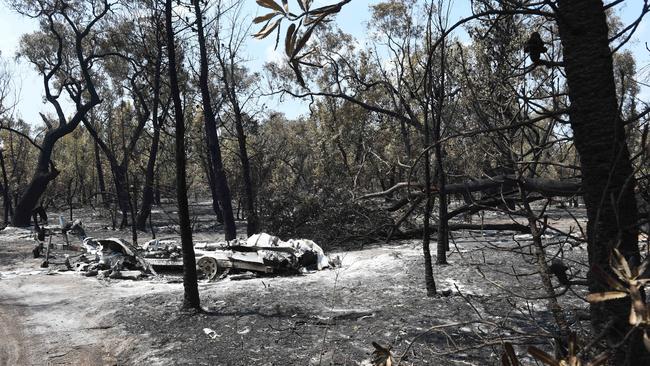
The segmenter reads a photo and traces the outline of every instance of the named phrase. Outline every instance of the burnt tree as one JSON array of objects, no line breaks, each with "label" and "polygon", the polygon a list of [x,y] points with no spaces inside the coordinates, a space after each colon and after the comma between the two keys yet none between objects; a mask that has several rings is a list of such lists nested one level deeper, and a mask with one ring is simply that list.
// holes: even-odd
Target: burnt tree
[{"label": "burnt tree", "polygon": [[225,235],[225,240],[232,240],[236,238],[236,230],[235,221],[232,208],[231,195],[226,175],[224,170],[222,157],[216,125],[217,121],[212,105],[212,99],[210,89],[208,70],[208,60],[206,42],[204,31],[203,18],[200,2],[193,2],[196,19],[196,27],[198,38],[200,57],[200,66],[199,85],[201,92],[205,131],[211,163],[213,171],[213,178],[216,190],[223,215]]},{"label": "burnt tree", "polygon": [[[145,179],[143,188],[141,205],[136,218],[136,227],[140,230],[145,230],[146,222],[150,215],[152,206],[154,202],[154,183],[156,162],[160,143],[160,134],[169,103],[161,104],[161,90],[164,35],[160,28],[155,26],[162,21],[160,12],[156,9],[153,9],[151,18],[154,28],[155,51],[153,57],[155,61],[153,71],[153,92],[151,112],[152,126],[153,131],[148,161],[145,170]],[[160,113],[161,106],[163,111]]]},{"label": "burnt tree", "polygon": [[238,97],[238,86],[241,81],[237,76],[238,69],[236,66],[236,55],[232,46],[236,41],[233,34],[226,47],[221,46],[222,44],[218,39],[216,43],[217,51],[217,56],[223,75],[223,87],[228,100],[231,106],[238,144],[239,158],[241,162],[245,197],[245,207],[247,223],[247,235],[251,236],[259,232],[260,228],[259,217],[255,206],[256,202],[256,190],[254,185],[250,160],[247,145],[246,133],[244,127],[245,123],[244,119],[245,115]]},{"label": "burnt tree", "polygon": [[172,0],[165,0],[165,13],[166,45],[168,53],[169,85],[174,107],[175,127],[176,127],[175,136],[176,188],[179,222],[181,237],[183,260],[184,308],[200,309],[200,300],[197,281],[196,261],[194,251],[187,193],[186,170],[185,135],[184,117],[178,77],[174,32],[172,20]]},{"label": "burnt tree", "polygon": [[10,221],[10,216],[13,216],[13,211],[11,201],[9,189],[9,183],[6,172],[4,159],[4,155],[3,148],[0,148],[0,168],[2,171],[2,189],[4,212],[4,224],[8,225]]},{"label": "burnt tree", "polygon": [[[576,148],[580,157],[584,198],[588,219],[587,232],[589,265],[610,271],[609,259],[613,248],[617,248],[630,260],[638,262],[639,258],[637,218],[638,214],[634,193],[635,182],[625,135],[624,124],[619,112],[613,68],[612,52],[610,48],[605,8],[601,0],[558,0],[557,22],[562,46],[571,107],[569,113]],[[650,356],[643,346],[640,331],[633,331],[631,336],[626,335],[632,330],[627,320],[631,305],[628,299],[596,303],[591,306],[592,324],[599,334],[603,330],[612,344],[622,343],[621,347],[611,349],[610,362],[619,365],[638,365],[650,363]],[[588,277],[590,292],[608,291],[609,287],[591,271]],[[613,326],[605,327],[613,319]]]},{"label": "burnt tree", "polygon": [[[86,43],[89,42],[92,27],[107,14],[111,5],[105,0],[99,12],[94,13],[90,21],[84,26],[80,26],[71,14],[81,9],[72,9],[64,3],[51,5],[39,2],[35,4],[36,8],[18,9],[25,12],[34,11],[43,19],[44,33],[37,33],[24,38],[22,47],[29,60],[43,76],[45,98],[54,107],[58,121],[56,125],[44,117],[47,128],[41,147],[35,171],[29,184],[17,203],[12,221],[15,226],[29,226],[32,212],[37,205],[48,184],[60,174],[50,162],[55,144],[63,137],[75,130],[89,111],[101,102],[91,74],[92,56],[86,53]],[[40,59],[38,53],[29,51],[29,46],[34,51],[40,42],[52,42],[56,45],[54,58],[46,57]],[[77,108],[71,118],[66,117],[59,99],[64,87]],[[74,75],[66,69],[66,50],[72,54],[69,60],[73,58],[78,65],[73,65],[80,76],[80,80],[75,80]],[[73,45],[67,45],[65,31],[72,33]],[[57,80],[67,74],[73,80],[62,84]]]},{"label": "burnt tree", "polygon": [[116,191],[118,206],[123,215],[120,224],[120,228],[124,228],[128,223],[128,215],[131,210],[131,195],[129,191],[128,176],[128,171],[129,163],[134,152],[139,139],[149,118],[150,112],[147,103],[143,94],[136,82],[137,72],[131,80],[133,95],[134,93],[135,107],[137,119],[137,123],[128,143],[123,148],[123,154],[120,160],[107,143],[103,140],[94,124],[84,117],[82,121],[84,125],[96,143],[100,148],[108,160],[110,165]]}]

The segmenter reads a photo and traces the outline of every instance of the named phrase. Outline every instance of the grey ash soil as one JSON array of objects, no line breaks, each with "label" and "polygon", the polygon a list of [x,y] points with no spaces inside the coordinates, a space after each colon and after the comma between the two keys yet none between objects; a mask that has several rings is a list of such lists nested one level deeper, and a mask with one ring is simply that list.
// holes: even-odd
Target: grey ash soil
[{"label": "grey ash soil", "polygon": [[[499,365],[503,340],[515,343],[518,353],[525,357],[525,345],[532,344],[550,350],[554,322],[546,309],[546,300],[526,300],[515,296],[543,297],[530,253],[530,241],[513,233],[455,232],[448,266],[433,266],[438,290],[451,290],[451,295],[428,298],[423,288],[421,248],[418,241],[405,241],[342,249],[330,248],[329,252],[342,258],[342,267],[298,276],[266,277],[235,281],[228,279],[199,285],[204,313],[191,313],[179,311],[182,294],[179,273],[139,281],[103,280],[38,268],[39,260],[30,259],[33,241],[4,234],[0,246],[0,315],[4,323],[0,335],[7,340],[0,348],[0,364],[135,365],[369,365],[373,341],[391,347],[396,359],[403,355],[402,365]],[[559,299],[574,329],[586,337],[588,322],[576,320],[587,304],[570,291]],[[586,271],[569,259],[585,261],[585,248],[564,243],[563,253],[573,270]],[[90,224],[90,235],[130,237],[129,231],[115,232]],[[205,240],[218,236],[218,232],[208,228],[196,235]],[[557,245],[547,251],[548,260],[559,251]],[[560,224],[567,230],[570,222],[564,218]],[[212,338],[204,332],[204,327],[212,330]],[[584,295],[584,289],[576,289],[577,295]]]}]

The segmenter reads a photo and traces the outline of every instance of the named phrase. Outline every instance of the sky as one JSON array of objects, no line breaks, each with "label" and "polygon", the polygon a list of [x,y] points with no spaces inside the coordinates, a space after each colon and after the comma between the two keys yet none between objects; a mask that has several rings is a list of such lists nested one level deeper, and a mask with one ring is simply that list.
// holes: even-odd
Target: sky
[{"label": "sky", "polygon": [[[0,0],[0,52],[5,60],[9,62],[18,101],[14,115],[32,124],[41,124],[39,112],[53,112],[52,107],[43,102],[43,90],[42,79],[27,62],[15,57],[21,35],[35,30],[38,25],[36,21],[21,16],[8,8],[4,0]],[[368,6],[376,3],[380,0],[354,0],[345,6],[336,19],[338,26],[344,31],[363,40],[369,16]],[[635,35],[626,47],[635,54],[639,71],[646,81],[650,81],[650,53],[645,48],[645,42],[650,42],[650,15],[641,24]],[[280,45],[278,51],[273,51],[275,38],[270,36],[263,40],[248,39],[246,50],[251,71],[259,71],[265,62],[277,59],[282,51]],[[274,100],[267,101],[268,108],[282,111],[291,119],[307,112],[306,105],[285,99],[284,101]],[[638,0],[629,0],[619,7],[621,18],[626,25],[632,22],[638,15],[642,2]],[[450,17],[450,25],[469,14],[469,0],[453,0]],[[261,9],[253,0],[244,0],[244,13],[252,17],[266,13],[265,9]],[[641,100],[650,101],[650,88],[642,87]],[[314,0],[314,7],[330,4],[335,1],[321,0]],[[290,1],[290,6],[297,6],[295,1]],[[257,31],[255,26],[252,31]]]}]

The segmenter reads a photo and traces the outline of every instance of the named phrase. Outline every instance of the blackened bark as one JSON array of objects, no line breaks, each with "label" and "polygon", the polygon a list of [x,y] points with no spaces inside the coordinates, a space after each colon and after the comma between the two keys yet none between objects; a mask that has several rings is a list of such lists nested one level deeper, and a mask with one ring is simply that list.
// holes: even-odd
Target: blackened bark
[{"label": "blackened bark", "polygon": [[224,87],[226,91],[233,110],[239,150],[239,155],[242,166],[245,196],[246,197],[245,204],[247,223],[247,234],[249,237],[259,232],[259,217],[256,211],[255,204],[256,200],[255,189],[252,177],[250,161],[247,150],[246,140],[246,136],[243,125],[244,125],[242,112],[237,96],[234,65],[231,59],[229,68],[220,55],[219,59],[224,75]]},{"label": "blackened bark", "polygon": [[184,296],[183,307],[200,310],[200,300],[197,281],[196,262],[192,238],[192,231],[189,212],[187,193],[186,173],[185,134],[184,118],[177,73],[174,33],[172,22],[172,0],[165,0],[165,19],[169,69],[170,90],[174,106],[176,127],[175,135],[176,177],[176,189],[183,258],[183,272]]},{"label": "blackened bark", "polygon": [[[214,171],[212,165],[211,159],[208,153],[206,158],[204,162],[204,166],[209,186],[211,192],[213,213],[214,212],[216,216],[217,222],[223,224],[224,220],[223,213],[219,204],[219,197],[218,190],[216,185]],[[207,139],[207,134],[206,137],[206,146],[208,146]]]},{"label": "blackened bark", "polygon": [[109,159],[111,168],[113,175],[117,198],[118,206],[122,213],[122,217],[119,228],[122,229],[128,225],[128,214],[130,210],[130,201],[131,201],[127,178],[127,168],[123,165],[115,163]]},{"label": "blackened bark", "polygon": [[445,97],[445,56],[444,49],[445,45],[444,40],[441,48],[440,67],[440,84],[438,87],[437,98],[436,119],[433,130],[433,135],[435,146],[437,175],[438,203],[438,228],[437,253],[436,264],[447,264],[446,252],[449,250],[448,218],[448,205],[446,189],[446,177],[444,167],[444,160],[442,144],[440,143],[441,136],[443,105]]},{"label": "blackened bark", "polygon": [[107,198],[105,181],[103,169],[100,154],[100,150],[98,145],[95,141],[94,146],[95,163],[98,181],[98,186],[100,193],[102,201],[102,205],[107,208],[109,207],[108,198]]},{"label": "blackened bark", "polygon": [[[45,191],[49,182],[56,178],[60,172],[53,167],[50,169],[50,160],[56,141],[63,136],[65,131],[58,132],[61,128],[57,128],[47,132],[43,140],[35,172],[27,188],[17,203],[13,223],[14,226],[29,226],[31,218],[32,211],[37,205],[40,198]],[[65,126],[72,132],[71,126],[67,123]]]},{"label": "blackened bark", "polygon": [[158,115],[160,102],[161,77],[162,59],[163,58],[162,41],[159,37],[159,32],[157,32],[157,37],[158,42],[156,50],[156,63],[154,71],[154,84],[153,86],[154,92],[152,104],[152,117],[153,133],[149,157],[145,173],[145,180],[143,189],[141,206],[136,219],[136,227],[140,230],[145,231],[147,219],[149,218],[154,199],[153,187],[155,175],[155,167],[159,147],[161,123],[160,119]]},{"label": "blackened bark", "polygon": [[9,184],[7,176],[6,171],[4,160],[4,153],[2,149],[0,149],[0,167],[2,170],[3,187],[2,188],[3,199],[4,213],[4,224],[8,225],[10,221],[9,220],[10,216],[13,216],[11,199],[9,191]]},{"label": "blackened bark", "polygon": [[138,229],[143,231],[146,230],[146,222],[150,215],[154,200],[154,186],[155,166],[158,152],[160,137],[160,128],[154,124],[154,128],[150,150],[150,154],[145,173],[145,180],[143,189],[141,206],[136,221],[136,225]]},{"label": "blackened bark", "polygon": [[159,178],[156,182],[156,187],[154,193],[154,198],[155,204],[160,205],[161,203],[161,194],[162,196],[160,185],[160,180]]},{"label": "blackened bark", "polygon": [[82,119],[84,125],[91,136],[107,158],[110,166],[116,192],[118,206],[122,214],[122,218],[119,225],[120,229],[124,228],[128,222],[128,216],[130,209],[130,197],[127,180],[128,160],[128,155],[126,152],[123,160],[120,164],[108,145],[102,140],[94,126],[85,117]]},{"label": "blackened bark", "polygon": [[[144,129],[149,118],[150,112],[143,95],[135,82],[136,75],[133,75],[131,79],[135,110],[136,110],[138,123],[131,136],[127,145],[123,146],[123,155],[121,161],[118,161],[116,155],[110,148],[101,138],[98,133],[93,124],[90,123],[86,117],[82,118],[84,125],[106,156],[109,161],[114,180],[119,208],[122,213],[122,218],[119,229],[123,229],[128,223],[128,217],[130,213],[132,218],[132,224],[135,214],[135,207],[132,207],[131,195],[129,187],[128,172],[130,159],[134,152],[138,141]],[[125,137],[124,123],[122,120],[122,137]]]},{"label": "blackened bark", "polygon": [[[426,151],[424,159],[425,177],[425,195],[426,199],[423,223],[423,228],[422,232],[423,240],[423,250],[425,270],[425,284],[428,296],[433,296],[437,293],[435,281],[433,276],[432,261],[430,250],[430,217],[433,204],[432,200],[433,200],[431,187],[432,183],[431,174],[431,164],[429,151]],[[429,146],[430,142],[430,132],[428,120],[428,115],[425,115],[424,138],[424,146]]]},{"label": "blackened bark", "polygon": [[[571,105],[569,114],[576,148],[580,156],[584,198],[588,219],[587,232],[589,263],[591,268],[598,267],[610,272],[609,259],[613,248],[618,247],[625,257],[638,263],[639,255],[636,221],[638,213],[634,195],[633,171],[625,138],[624,126],[618,110],[611,52],[608,41],[608,30],[605,11],[601,0],[559,0],[558,28],[563,48],[565,68]],[[641,336],[637,330],[628,338],[624,337],[632,329],[628,323],[629,299],[602,302],[591,305],[592,323],[598,335],[610,320],[614,320],[614,326],[606,330],[607,339],[614,344],[622,342],[623,346],[610,350],[610,363],[618,365],[638,365],[650,363],[650,357],[642,345]],[[590,292],[597,292],[610,290],[605,283],[590,272],[588,277]]]},{"label": "blackened bark", "polygon": [[[73,118],[67,119],[58,100],[60,94],[52,94],[50,87],[50,82],[52,78],[61,68],[63,64],[63,38],[56,28],[53,13],[43,15],[47,17],[47,22],[49,29],[56,38],[56,59],[50,71],[44,73],[43,78],[46,99],[54,106],[58,117],[58,127],[48,126],[48,130],[44,137],[35,171],[30,183],[17,204],[13,221],[14,226],[29,226],[32,211],[37,205],[49,182],[56,178],[59,173],[51,163],[51,156],[57,141],[68,134],[74,131],[88,112],[101,102],[91,76],[91,58],[84,54],[83,42],[91,32],[92,25],[107,14],[110,9],[110,4],[106,2],[103,9],[97,13],[93,13],[94,18],[82,31],[73,26],[74,36],[74,52],[78,68],[77,72],[81,75],[85,88],[76,93],[69,91],[69,95],[77,107]],[[72,23],[71,18],[64,12],[60,13],[68,24]],[[83,95],[88,95],[88,99],[84,100]],[[48,165],[52,165],[50,170]]]},{"label": "blackened bark", "polygon": [[243,128],[241,114],[237,106],[235,113],[235,121],[239,146],[239,154],[242,165],[242,170],[244,181],[244,187],[246,198],[247,235],[251,236],[259,232],[259,219],[255,207],[255,201],[256,201],[254,184],[252,179],[250,161],[247,153],[246,138]]},{"label": "blackened bark", "polygon": [[206,43],[203,26],[203,16],[200,6],[200,2],[195,1],[194,6],[200,54],[200,67],[199,84],[201,91],[205,130],[206,135],[208,142],[208,148],[214,172],[214,178],[223,214],[224,222],[225,240],[232,240],[236,238],[236,230],[235,221],[232,208],[231,195],[229,187],[223,166],[221,150],[216,128],[216,117],[213,110],[208,77],[208,63]]},{"label": "blackened bark", "polygon": [[[446,183],[446,178],[443,163],[444,158],[441,144],[437,143],[435,148],[436,152],[437,179],[438,197],[438,227],[437,232],[438,236],[437,241],[437,253],[436,264],[447,264],[446,253],[449,249],[448,210],[448,204],[447,195],[445,187]],[[437,142],[440,138],[440,126],[438,125],[434,130],[434,140]]]},{"label": "blackened bark", "polygon": [[[130,214],[132,219],[131,221],[132,243],[137,247],[137,239],[138,237],[136,224],[135,220],[136,216],[136,210],[138,198],[138,189],[139,183],[137,177],[129,177],[128,171],[126,175],[127,182],[127,186],[129,189],[129,193],[132,198],[129,202],[129,206]],[[132,190],[129,188],[133,188]]]},{"label": "blackened bark", "polygon": [[404,121],[400,119],[400,130],[402,139],[404,146],[407,161],[411,159],[412,153],[412,149],[408,127]]}]

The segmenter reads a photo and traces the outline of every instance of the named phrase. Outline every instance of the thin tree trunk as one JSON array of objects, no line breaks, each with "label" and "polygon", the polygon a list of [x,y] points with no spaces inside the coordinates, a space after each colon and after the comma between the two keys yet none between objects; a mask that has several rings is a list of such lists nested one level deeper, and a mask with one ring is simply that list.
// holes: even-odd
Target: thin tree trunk
[{"label": "thin tree trunk", "polygon": [[120,164],[114,154],[106,144],[100,137],[94,126],[84,117],[82,122],[95,142],[104,153],[109,162],[116,192],[118,206],[122,214],[122,218],[119,227],[121,229],[127,225],[130,202],[130,196],[127,183],[128,184],[126,175],[128,167],[128,156],[126,152],[123,162]]},{"label": "thin tree trunk", "polygon": [[[423,250],[425,270],[425,284],[428,296],[433,296],[437,293],[435,281],[433,276],[432,261],[430,250],[430,216],[432,211],[433,201],[431,186],[432,181],[431,174],[431,170],[430,153],[427,151],[424,158],[425,182],[425,209],[424,214],[422,236],[423,234]],[[428,113],[425,113],[424,120],[424,144],[425,148],[431,143],[430,138],[430,129],[428,121],[429,118]]]},{"label": "thin tree trunk", "polygon": [[4,153],[2,149],[0,149],[0,167],[2,170],[3,187],[2,192],[3,196],[4,216],[4,224],[8,226],[9,222],[10,215],[13,216],[12,208],[11,199],[9,192],[9,184],[7,176],[6,171],[4,160]]},{"label": "thin tree trunk", "polygon": [[130,201],[131,201],[127,178],[127,168],[122,165],[117,165],[115,162],[111,161],[111,170],[113,175],[116,192],[118,206],[122,214],[122,218],[120,222],[119,228],[122,229],[128,225],[128,219],[130,208]]},{"label": "thin tree trunk", "polygon": [[160,183],[160,179],[159,177],[156,181],[156,185],[154,193],[154,200],[156,205],[161,205],[161,192]]},{"label": "thin tree trunk", "polygon": [[[425,284],[428,296],[433,296],[437,293],[435,281],[433,276],[432,261],[430,249],[430,219],[433,203],[431,193],[430,184],[427,184],[427,190],[425,209],[424,213],[422,234],[423,238],[423,250],[425,270]],[[430,161],[428,153],[424,160],[425,165],[425,181],[431,183],[431,174],[429,165]]]},{"label": "thin tree trunk", "polygon": [[102,140],[94,126],[84,116],[83,123],[95,142],[104,153],[109,162],[116,192],[118,206],[122,214],[122,218],[119,227],[121,230],[128,225],[128,217],[131,210],[131,196],[127,176],[130,157],[140,136],[147,117],[140,116],[138,125],[132,137],[128,147],[124,147],[124,154],[120,163],[116,156],[107,144]]},{"label": "thin tree trunk", "polygon": [[129,177],[128,170],[125,175],[127,184],[127,188],[129,188],[129,193],[133,200],[129,200],[129,207],[131,218],[131,226],[130,224],[132,235],[132,242],[136,247],[138,238],[136,222],[135,220],[136,216],[136,210],[138,198],[137,189],[138,191],[138,182],[137,178],[133,177]]},{"label": "thin tree trunk", "polygon": [[159,147],[160,135],[160,127],[154,127],[150,151],[149,160],[148,159],[145,175],[145,179],[142,196],[142,200],[136,221],[136,225],[139,230],[145,231],[147,219],[149,218],[154,201],[154,187],[155,165]]},{"label": "thin tree trunk", "polygon": [[149,157],[145,173],[145,180],[143,189],[141,206],[136,219],[136,227],[140,230],[145,231],[147,219],[149,218],[154,199],[153,187],[155,175],[155,169],[159,146],[160,136],[161,122],[158,115],[160,102],[161,76],[162,61],[163,55],[162,44],[161,40],[157,37],[159,42],[157,46],[157,55],[156,64],[154,72],[154,92],[152,110],[152,117],[153,133]]},{"label": "thin tree trunk", "polygon": [[[626,142],[624,126],[619,113],[605,10],[601,0],[559,0],[558,27],[562,45],[567,80],[571,105],[569,114],[576,148],[580,156],[584,198],[588,218],[587,231],[589,264],[591,268],[598,267],[611,273],[609,259],[613,248],[617,247],[629,261],[638,263],[639,259],[637,217],[638,213],[634,193],[633,170]],[[592,324],[599,335],[603,330],[611,344],[623,343],[621,347],[610,349],[609,363],[619,365],[641,365],[650,363],[649,355],[642,345],[641,334],[638,330],[626,337],[631,328],[627,321],[630,308],[629,298],[596,303],[591,305]],[[607,285],[590,271],[588,278],[590,292],[610,291]],[[611,319],[614,325],[609,328],[605,328]]]},{"label": "thin tree trunk", "polygon": [[[212,205],[213,211],[216,216],[217,222],[223,224],[224,220],[223,213],[219,204],[219,197],[218,190],[216,185],[214,171],[212,165],[211,159],[208,152],[204,162],[204,167],[210,190],[212,199]],[[207,134],[206,137],[206,146],[208,145],[207,140]]]},{"label": "thin tree trunk", "polygon": [[192,238],[192,231],[190,219],[187,195],[186,170],[185,135],[184,117],[177,73],[174,33],[172,22],[172,0],[165,0],[165,15],[166,33],[169,64],[169,71],[170,89],[174,106],[176,127],[175,136],[176,175],[178,212],[182,246],[184,277],[183,275],[184,293],[183,307],[200,310],[200,299],[198,289],[196,266],[196,262]]},{"label": "thin tree trunk", "polygon": [[408,127],[404,121],[400,119],[400,129],[402,140],[404,145],[405,153],[407,158],[406,162],[410,160],[412,155],[412,148],[409,133]]},{"label": "thin tree trunk", "polygon": [[219,61],[221,64],[224,75],[224,86],[227,92],[231,104],[233,108],[235,124],[238,142],[240,160],[241,160],[244,185],[244,190],[246,198],[245,203],[247,226],[247,235],[251,236],[259,232],[259,219],[255,207],[256,198],[254,185],[252,177],[250,161],[248,154],[246,142],[246,136],[243,125],[243,116],[235,88],[237,84],[234,79],[234,67],[232,59],[228,68],[220,55]]},{"label": "thin tree trunk", "polygon": [[225,239],[228,241],[236,238],[236,227],[232,209],[231,194],[223,166],[222,157],[216,127],[216,117],[212,105],[208,75],[208,61],[204,31],[203,26],[203,15],[200,8],[200,2],[195,0],[194,5],[200,54],[200,68],[199,83],[203,104],[203,108],[205,131],[208,141],[208,149],[210,153],[216,186],[224,218],[224,223]]},{"label": "thin tree trunk", "polygon": [[250,161],[247,153],[246,142],[246,138],[241,121],[241,116],[235,118],[239,145],[239,155],[241,160],[244,180],[244,187],[246,198],[245,205],[246,203],[247,235],[251,236],[259,232],[259,219],[255,207],[255,189],[251,173]]},{"label": "thin tree trunk", "polygon": [[99,190],[101,194],[101,198],[103,206],[107,208],[109,207],[108,198],[107,198],[105,181],[103,169],[101,160],[99,146],[95,141],[94,146],[95,163],[97,174]]},{"label": "thin tree trunk", "polygon": [[444,50],[445,44],[443,39],[440,59],[441,81],[438,87],[437,99],[436,118],[433,133],[433,137],[435,146],[437,170],[438,208],[438,224],[437,257],[436,264],[447,264],[446,253],[449,249],[448,214],[447,216],[448,206],[446,188],[446,178],[443,164],[444,160],[442,144],[440,143],[442,122],[443,105],[445,97],[445,55]]}]

